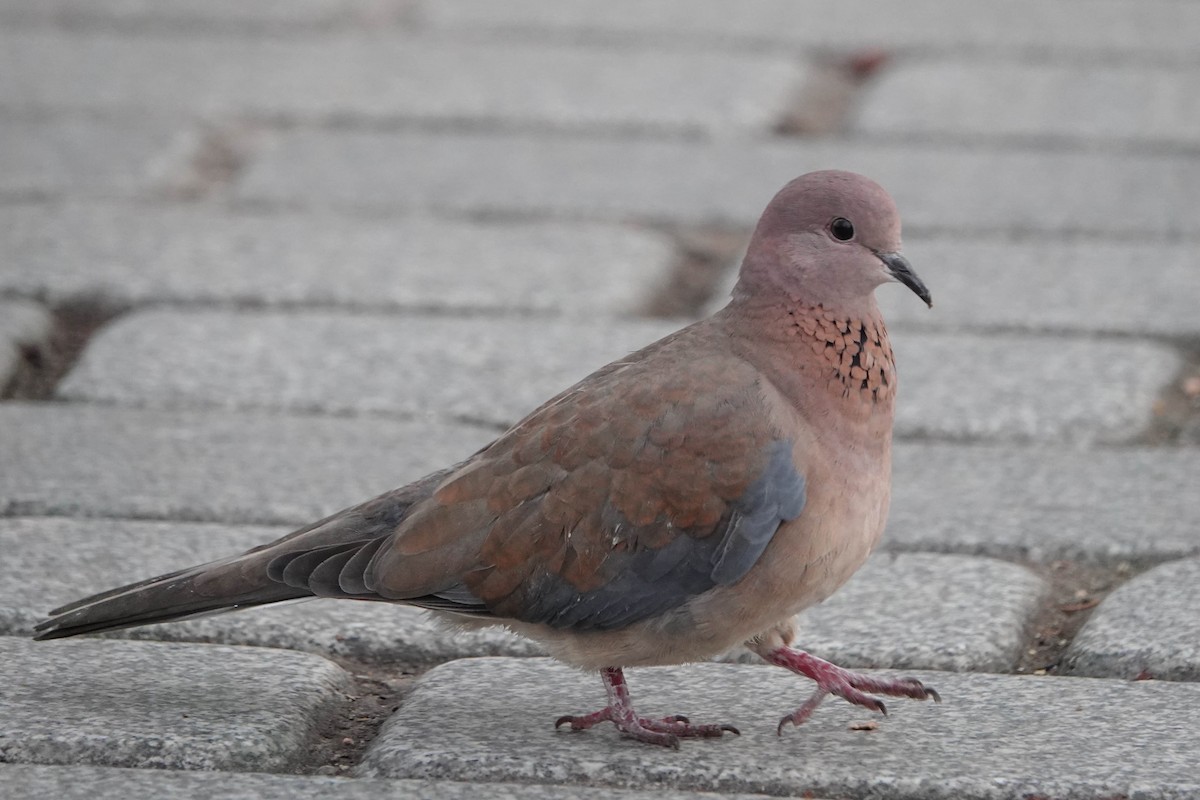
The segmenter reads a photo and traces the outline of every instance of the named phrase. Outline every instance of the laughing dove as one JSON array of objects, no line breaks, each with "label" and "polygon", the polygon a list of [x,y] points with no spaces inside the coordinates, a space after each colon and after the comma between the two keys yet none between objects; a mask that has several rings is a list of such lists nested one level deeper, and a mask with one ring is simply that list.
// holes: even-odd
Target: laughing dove
[{"label": "laughing dove", "polygon": [[896,377],[888,336],[873,295],[877,285],[898,280],[929,304],[929,292],[900,253],[900,221],[893,202],[880,186],[856,174],[828,170],[796,178],[775,196],[758,223],[728,307],[596,372],[550,400],[467,460],[245,553],[116,589],[64,606],[37,627],[39,639],[52,639],[312,596],[413,604],[469,625],[503,625],[542,644],[556,659],[601,673],[609,704],[596,713],[559,719],[577,731],[607,720],[636,740],[676,747],[680,736],[719,736],[733,726],[637,716],[632,707],[622,667],[703,661],[743,643],[764,659],[816,681],[816,693],[778,724],[801,724],[828,693],[881,712],[885,705],[867,693],[937,700],[937,694],[914,679],[888,680],[853,673],[792,647],[794,615],[829,596],[864,562],[883,532],[890,496],[890,456]]}]

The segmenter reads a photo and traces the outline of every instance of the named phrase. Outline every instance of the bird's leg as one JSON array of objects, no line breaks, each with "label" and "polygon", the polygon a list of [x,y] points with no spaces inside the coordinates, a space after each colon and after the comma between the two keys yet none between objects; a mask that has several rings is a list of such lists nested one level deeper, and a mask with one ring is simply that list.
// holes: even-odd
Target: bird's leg
[{"label": "bird's leg", "polygon": [[600,722],[610,721],[624,734],[639,741],[675,748],[679,747],[679,737],[721,737],[726,730],[736,735],[740,732],[733,726],[720,724],[692,725],[686,716],[679,715],[658,719],[637,716],[633,709],[626,681],[621,667],[605,667],[600,672],[606,689],[608,704],[603,710],[580,716],[567,715],[559,718],[555,724],[556,728],[569,723],[572,730],[585,730]]},{"label": "bird's leg", "polygon": [[811,715],[827,695],[832,694],[852,703],[886,715],[886,704],[866,692],[898,697],[906,697],[919,700],[930,699],[940,703],[940,697],[935,690],[912,678],[884,679],[850,671],[802,651],[784,645],[759,654],[768,662],[785,668],[814,680],[818,688],[803,705],[781,719],[777,729],[780,735],[787,722],[799,726]]}]

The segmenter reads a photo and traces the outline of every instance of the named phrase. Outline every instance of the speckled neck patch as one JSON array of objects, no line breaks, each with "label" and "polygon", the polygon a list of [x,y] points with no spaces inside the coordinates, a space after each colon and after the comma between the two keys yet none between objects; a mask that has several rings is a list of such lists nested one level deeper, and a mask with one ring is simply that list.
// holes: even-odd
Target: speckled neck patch
[{"label": "speckled neck patch", "polygon": [[842,396],[847,397],[857,393],[863,400],[875,403],[893,398],[896,383],[893,353],[885,326],[880,318],[853,319],[830,312],[819,306],[788,311],[791,323],[801,337],[809,340],[813,350],[831,369],[829,375],[830,383],[840,385]]}]

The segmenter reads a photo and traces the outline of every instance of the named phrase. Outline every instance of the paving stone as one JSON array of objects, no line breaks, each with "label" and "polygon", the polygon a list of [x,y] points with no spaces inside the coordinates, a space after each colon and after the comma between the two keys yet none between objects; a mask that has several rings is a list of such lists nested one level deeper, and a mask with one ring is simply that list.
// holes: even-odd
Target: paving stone
[{"label": "paving stone", "polygon": [[[560,714],[590,711],[604,701],[598,678],[542,659],[469,659],[442,665],[424,676],[369,749],[359,769],[361,775],[572,784],[576,783],[733,791],[884,798],[949,797],[995,800],[1033,796],[1183,798],[1200,790],[1200,767],[1194,758],[1200,735],[1181,710],[1200,702],[1200,684],[917,672],[942,694],[943,704],[890,701],[886,720],[837,700],[828,700],[802,728],[776,736],[776,721],[807,697],[812,684],[780,669],[722,664],[631,670],[628,677],[636,706],[642,714],[685,713],[695,720],[737,723],[743,735],[714,741],[685,741],[678,753],[624,740],[607,724],[580,734],[552,728]],[[848,726],[873,718],[879,729],[857,732]],[[503,720],[503,724],[481,724],[479,720]]]},{"label": "paving stone", "polygon": [[[848,666],[1001,671],[1010,670],[1019,654],[1025,625],[1046,589],[1041,580],[1023,568],[993,560],[952,555],[882,555],[870,561],[850,583],[824,604],[804,613],[798,622],[805,648]],[[26,634],[52,608],[91,593],[243,551],[284,534],[290,529],[120,520],[25,519],[0,519],[0,548],[7,555],[0,567],[0,634]],[[313,600],[115,632],[113,636],[172,641],[193,641],[280,647],[351,658],[359,661],[419,664],[480,655],[542,655],[541,647],[499,629],[454,633],[417,608],[379,604]],[[744,651],[729,656],[747,663],[762,663],[758,657]]]},{"label": "paving stone", "polygon": [[854,131],[879,136],[948,136],[955,137],[1114,140],[1137,143],[1200,146],[1200,101],[1194,88],[1200,83],[1200,70],[1194,67],[1165,67],[1121,65],[1077,65],[1014,63],[984,64],[948,61],[903,64],[884,72],[863,97]]},{"label": "paving stone", "polygon": [[[1194,279],[1195,245],[1188,243],[1063,240],[1058,236],[1016,240],[997,238],[936,238],[905,236],[904,251],[933,293],[936,305],[930,311],[905,289],[889,286],[877,291],[877,299],[891,330],[899,336],[904,328],[920,330],[1005,329],[1035,332],[1088,332],[1180,337],[1191,337],[1200,333],[1200,318],[1194,312],[1200,304],[1200,286]],[[711,312],[725,306],[736,281],[740,256],[729,267],[706,308]]]},{"label": "paving stone", "polygon": [[247,115],[341,121],[348,117],[492,122],[594,128],[606,127],[716,132],[746,128],[767,129],[784,110],[802,74],[791,56],[568,47],[543,43],[464,43],[404,37],[338,37],[274,40],[236,38],[162,37],[22,31],[0,38],[0,50],[12,66],[0,76],[0,105],[16,108],[63,108],[118,112],[153,109],[221,115]]},{"label": "paving stone", "polygon": [[1064,666],[1069,674],[1134,679],[1144,672],[1159,680],[1200,681],[1200,596],[1194,590],[1200,580],[1200,559],[1186,559],[1158,566],[1122,585],[1105,598],[1073,640],[1065,656]]},{"label": "paving stone", "polygon": [[145,119],[139,121],[86,118],[35,119],[0,117],[0,197],[37,198],[68,192],[74,197],[103,196],[127,196],[146,193],[167,178],[185,162],[186,150],[192,143],[183,130],[165,122]]},{"label": "paving stone", "polygon": [[24,360],[26,352],[44,352],[49,346],[53,328],[53,320],[45,308],[38,304],[19,300],[0,299],[0,393],[6,388],[18,373]]},{"label": "paving stone", "polygon": [[[489,431],[377,419],[354,420],[251,414],[140,411],[81,405],[0,404],[0,448],[21,470],[0,469],[0,514],[203,520],[228,522],[301,525],[459,460],[489,440]],[[1058,559],[1110,564],[1125,561],[1139,565],[1200,554],[1200,496],[1194,490],[1194,476],[1200,473],[1200,448],[1106,448],[1083,451],[1060,447],[900,442],[895,447],[891,520],[882,546],[894,550],[948,552],[1042,562]]]},{"label": "paving stone", "polygon": [[1183,363],[1177,353],[1168,347],[1147,342],[1037,336],[1024,334],[927,334],[892,332],[892,338],[902,382],[896,412],[896,431],[900,436],[1042,442],[1056,439],[1083,444],[1130,441],[1146,426],[1159,393],[1174,377]]},{"label": "paving stone", "polygon": [[461,460],[495,437],[489,430],[428,421],[402,422],[380,419],[355,420],[261,414],[138,411],[57,404],[0,403],[0,448],[7,464],[20,464],[20,469],[0,468],[0,514],[100,516],[302,525]]},{"label": "paving stone", "polygon": [[447,214],[551,215],[576,218],[637,219],[693,224],[752,225],[772,195],[790,178],[811,170],[836,167],[871,175],[894,195],[909,233],[1082,231],[1141,237],[1200,233],[1200,162],[1188,155],[991,150],[931,143],[906,145],[837,141],[659,141],[506,134],[297,130],[279,135],[249,167],[235,190],[235,197],[250,202],[364,209],[428,209]]},{"label": "paving stone", "polygon": [[885,288],[877,293],[889,325],[936,329],[1003,328],[1036,331],[1088,331],[1105,333],[1193,337],[1200,333],[1200,282],[1195,281],[1195,247],[1194,243],[1069,241],[1046,240],[1021,241],[907,238],[904,251],[935,294],[935,308],[927,310],[902,289]]},{"label": "paving stone", "polygon": [[[270,313],[150,311],[127,315],[98,335],[57,392],[60,398],[160,407],[198,405],[352,413],[437,414],[453,418],[510,424],[591,371],[672,331],[677,322],[645,321],[400,318],[338,315],[324,312]],[[1180,363],[1174,351],[1156,344],[1120,341],[1065,340],[1018,335],[909,334],[893,337],[904,381],[896,424],[900,435],[1081,441],[1126,439],[1144,427],[1157,392],[1175,375]]]},{"label": "paving stone", "polygon": [[1200,27],[1200,9],[1185,0],[1147,4],[1133,0],[1057,0],[1053,4],[1027,0],[1001,3],[925,0],[884,6],[864,0],[846,0],[834,6],[814,0],[746,0],[733,15],[721,0],[615,0],[601,4],[583,0],[514,0],[500,5],[484,0],[440,0],[421,4],[421,16],[427,27],[456,32],[472,31],[572,38],[590,35],[608,40],[619,38],[694,46],[706,43],[753,47],[776,46],[860,47],[878,44],[920,52],[955,51],[973,54],[988,52],[1010,57],[1037,52],[1056,56],[1108,53],[1188,61],[1196,61],[1195,33]]},{"label": "paving stone", "polygon": [[237,303],[255,305],[331,304],[358,307],[402,307],[439,310],[574,311],[632,313],[665,278],[675,255],[669,241],[658,235],[625,227],[589,225],[453,223],[428,219],[354,220],[324,214],[244,215],[191,206],[150,206],[122,204],[69,204],[0,206],[0,225],[6,232],[7,267],[0,279],[0,289],[59,302],[83,299],[118,306],[150,302]]},{"label": "paving stone", "polygon": [[1200,554],[1200,493],[1195,492],[1195,476],[1200,473],[1200,449],[1106,448],[1082,451],[1058,447],[1022,447],[987,445],[901,444],[894,453],[892,506],[885,548],[981,554],[1041,562],[1063,559],[1112,564],[1123,561],[1139,564]]},{"label": "paving stone", "polygon": [[[94,340],[78,369],[61,387],[61,397],[158,406],[207,404],[231,408],[262,407],[342,413],[380,412],[415,415],[439,414],[445,417],[512,424],[547,399],[598,368],[676,329],[678,323],[625,320],[596,322],[548,320],[353,316],[321,312],[232,314],[223,312],[149,311],[128,315]],[[142,373],[140,377],[127,371],[135,362]],[[135,348],[121,356],[122,347]]]},{"label": "paving stone", "polygon": [[[953,555],[880,553],[869,560],[853,578],[825,602],[798,615],[798,647],[845,667],[1005,672],[1011,670],[1020,656],[1026,626],[1048,590],[1046,584],[1026,568],[991,559]],[[764,664],[758,656],[741,647],[720,659],[745,664]]]},{"label": "paving stone", "polygon": [[1200,446],[1200,415],[1194,414],[1184,423],[1180,434],[1179,443],[1191,446]]},{"label": "paving stone", "polygon": [[[0,780],[12,797],[33,798],[52,797],[67,800],[124,800],[129,797],[186,798],[205,800],[321,800],[333,796],[347,800],[472,800],[483,797],[507,800],[590,800],[596,796],[595,786],[559,786],[419,780],[376,780],[297,775],[125,769],[108,767],[20,765],[0,765]],[[682,792],[606,790],[603,795],[618,800],[687,800],[691,798],[746,798],[763,796]]]},{"label": "paving stone", "polygon": [[37,642],[15,637],[0,637],[0,761],[21,763],[82,764],[180,769],[276,771],[299,765],[311,734],[337,709],[350,685],[349,675],[331,662],[317,656],[266,649],[142,642],[89,641]]},{"label": "paving stone", "polygon": [[199,4],[183,0],[14,0],[0,0],[0,19],[15,25],[52,25],[70,29],[89,28],[112,30],[172,29],[192,33],[199,29],[213,29],[243,34],[249,31],[281,31],[352,24],[383,25],[402,21],[412,4],[412,0],[258,0],[250,4],[239,0],[212,0]]},{"label": "paving stone", "polygon": [[[125,520],[21,519],[0,519],[0,547],[6,555],[0,573],[0,634],[28,635],[50,609],[95,592],[239,553],[288,533],[291,529]],[[500,629],[457,633],[436,623],[425,611],[407,606],[314,599],[165,624],[122,630],[111,635],[122,638],[238,644],[294,649],[376,663],[424,664],[467,656],[492,655],[524,656],[542,654],[540,647]]]}]

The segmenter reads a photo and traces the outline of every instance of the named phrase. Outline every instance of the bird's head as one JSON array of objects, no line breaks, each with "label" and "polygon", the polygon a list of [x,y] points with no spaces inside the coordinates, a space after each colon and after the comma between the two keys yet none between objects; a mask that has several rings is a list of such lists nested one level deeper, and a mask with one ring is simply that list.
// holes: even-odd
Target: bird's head
[{"label": "bird's head", "polygon": [[874,289],[885,282],[898,281],[912,290],[931,307],[930,292],[901,254],[901,224],[895,204],[885,190],[872,180],[851,172],[829,170],[809,173],[792,180],[777,193],[760,217],[745,258],[733,297],[747,299],[768,299],[782,295],[790,303],[831,308],[855,308],[872,296]]}]

